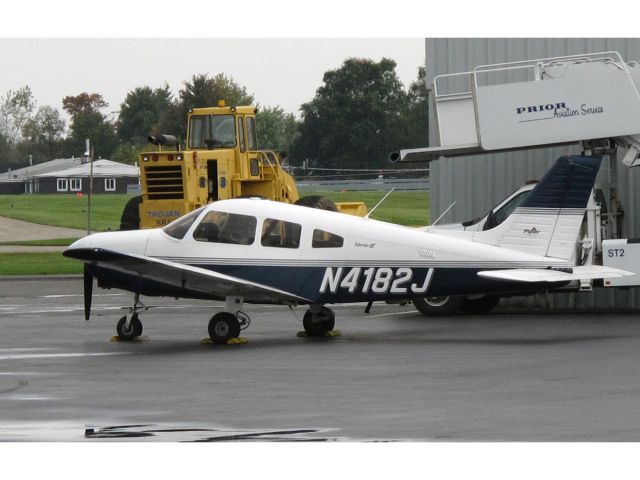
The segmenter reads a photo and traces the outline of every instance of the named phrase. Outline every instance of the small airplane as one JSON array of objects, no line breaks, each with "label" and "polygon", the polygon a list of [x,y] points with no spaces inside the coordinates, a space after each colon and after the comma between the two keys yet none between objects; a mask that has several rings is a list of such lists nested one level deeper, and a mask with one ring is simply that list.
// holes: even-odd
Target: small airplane
[{"label": "small airplane", "polygon": [[143,327],[138,314],[147,308],[140,302],[140,295],[224,300],[224,311],[214,314],[208,325],[209,336],[214,343],[225,343],[237,337],[250,323],[250,317],[242,310],[244,303],[298,305],[308,306],[302,325],[309,336],[321,336],[335,328],[335,314],[326,304],[406,300],[429,296],[532,293],[583,279],[613,278],[633,274],[622,270],[592,265],[576,266],[575,251],[581,223],[601,161],[600,157],[564,156],[557,161],[519,207],[504,221],[492,229],[468,232],[463,236],[451,236],[339,213],[254,198],[233,199],[213,202],[187,214],[161,229],[96,233],[76,241],[63,254],[84,261],[85,318],[89,320],[94,276],[101,288],[120,288],[134,293],[134,303],[129,315],[121,318],[115,331],[122,340],[131,340],[141,335]]}]

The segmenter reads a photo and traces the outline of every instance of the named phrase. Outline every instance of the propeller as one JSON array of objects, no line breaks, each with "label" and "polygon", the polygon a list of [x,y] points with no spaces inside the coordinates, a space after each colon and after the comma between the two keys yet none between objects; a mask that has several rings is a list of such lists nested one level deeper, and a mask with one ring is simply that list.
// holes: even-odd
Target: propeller
[{"label": "propeller", "polygon": [[93,280],[93,276],[89,269],[88,265],[85,262],[84,267],[84,306],[85,320],[89,320],[90,316],[92,298]]}]

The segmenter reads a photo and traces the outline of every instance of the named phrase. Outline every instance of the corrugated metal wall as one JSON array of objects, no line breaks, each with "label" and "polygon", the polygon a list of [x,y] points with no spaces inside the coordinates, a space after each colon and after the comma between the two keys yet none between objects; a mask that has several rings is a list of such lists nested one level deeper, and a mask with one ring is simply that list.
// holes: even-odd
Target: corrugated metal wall
[{"label": "corrugated metal wall", "polygon": [[[493,206],[528,180],[540,178],[559,156],[568,153],[579,153],[579,147],[556,147],[552,148],[440,160],[431,163],[431,218],[435,219],[456,200],[455,205],[441,221],[448,222],[468,220],[484,214]],[[558,56],[573,54],[618,51],[626,61],[640,60],[640,39],[603,38],[595,39],[574,38],[570,39],[438,38],[425,40],[426,52],[427,83],[430,88],[435,75],[468,71],[479,65]],[[571,308],[602,307],[640,307],[640,289],[622,290],[600,289],[592,293],[587,293],[540,296],[515,301],[537,307]],[[640,237],[640,207],[636,206],[640,200],[640,168],[631,169],[619,164],[618,169],[619,196],[625,213],[623,237]],[[435,128],[430,128],[429,146],[439,145]],[[608,164],[604,163],[598,181],[605,181],[608,173]],[[435,126],[434,115],[430,104],[430,125]]]}]

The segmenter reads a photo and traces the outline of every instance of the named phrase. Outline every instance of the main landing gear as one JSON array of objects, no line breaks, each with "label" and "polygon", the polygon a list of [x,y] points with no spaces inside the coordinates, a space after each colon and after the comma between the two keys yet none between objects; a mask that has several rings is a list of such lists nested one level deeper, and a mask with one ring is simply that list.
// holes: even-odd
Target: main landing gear
[{"label": "main landing gear", "polygon": [[219,344],[226,344],[231,340],[239,337],[240,331],[246,329],[250,324],[250,317],[240,310],[243,304],[243,299],[240,297],[227,297],[225,301],[225,311],[215,314],[209,322],[208,328],[208,332],[212,342]]},{"label": "main landing gear", "polygon": [[333,330],[335,325],[335,313],[330,309],[324,306],[316,305],[311,305],[303,317],[303,327],[308,336],[313,337],[320,337]]},{"label": "main landing gear", "polygon": [[142,335],[143,327],[138,315],[138,312],[145,311],[148,309],[139,299],[139,294],[134,294],[134,305],[128,309],[131,314],[130,316],[124,315],[118,322],[116,328],[118,339],[124,341],[131,341]]}]

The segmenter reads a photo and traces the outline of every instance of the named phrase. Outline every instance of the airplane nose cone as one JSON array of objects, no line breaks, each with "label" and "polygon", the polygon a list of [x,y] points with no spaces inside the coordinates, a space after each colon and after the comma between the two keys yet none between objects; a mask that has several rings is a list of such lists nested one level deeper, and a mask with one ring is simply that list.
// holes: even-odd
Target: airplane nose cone
[{"label": "airplane nose cone", "polygon": [[84,252],[91,249],[107,250],[121,253],[145,255],[146,246],[151,230],[139,230],[137,231],[121,231],[96,233],[80,239],[69,246],[63,253],[64,256],[75,258],[84,258]]},{"label": "airplane nose cone", "polygon": [[87,236],[77,240],[70,245],[69,245],[67,250],[72,249],[86,248],[90,248],[90,244],[89,237],[91,236]]}]

